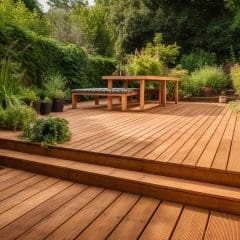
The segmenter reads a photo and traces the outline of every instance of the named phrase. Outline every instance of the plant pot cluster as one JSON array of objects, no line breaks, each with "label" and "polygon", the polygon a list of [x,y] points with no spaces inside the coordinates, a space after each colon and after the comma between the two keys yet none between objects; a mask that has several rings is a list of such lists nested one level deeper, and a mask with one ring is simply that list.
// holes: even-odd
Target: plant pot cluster
[{"label": "plant pot cluster", "polygon": [[64,107],[65,103],[65,99],[63,98],[59,98],[47,99],[46,98],[42,101],[38,100],[33,102],[32,105],[33,109],[39,114],[43,115],[47,115],[51,113],[52,112],[63,112]]},{"label": "plant pot cluster", "polygon": [[40,111],[41,115],[47,115],[51,113],[52,112],[63,112],[64,107],[65,103],[65,99],[63,98],[53,98],[53,99],[45,101],[43,100],[40,105]]}]

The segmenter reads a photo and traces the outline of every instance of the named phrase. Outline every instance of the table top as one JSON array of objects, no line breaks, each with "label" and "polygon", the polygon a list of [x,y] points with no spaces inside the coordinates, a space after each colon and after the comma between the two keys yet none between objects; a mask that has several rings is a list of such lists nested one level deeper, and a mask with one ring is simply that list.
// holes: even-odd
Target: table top
[{"label": "table top", "polygon": [[116,80],[120,81],[133,80],[141,80],[158,81],[180,81],[180,79],[175,77],[158,76],[102,76],[102,79],[105,80]]}]

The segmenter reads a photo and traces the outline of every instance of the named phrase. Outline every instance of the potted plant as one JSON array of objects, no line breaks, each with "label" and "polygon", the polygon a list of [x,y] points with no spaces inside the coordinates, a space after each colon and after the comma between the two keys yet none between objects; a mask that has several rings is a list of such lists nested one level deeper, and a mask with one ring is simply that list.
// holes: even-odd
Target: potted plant
[{"label": "potted plant", "polygon": [[45,78],[45,81],[44,86],[47,94],[53,101],[52,108],[52,112],[63,112],[63,110],[65,102],[65,94],[64,90],[65,86],[65,78],[59,73],[53,73],[51,74]]},{"label": "potted plant", "polygon": [[61,90],[57,90],[52,94],[51,99],[52,97],[52,110],[50,111],[55,112],[63,112],[64,107],[65,103],[65,93]]},{"label": "potted plant", "polygon": [[221,94],[220,96],[219,94],[219,103],[227,103],[227,100],[226,91],[222,91]]},{"label": "potted plant", "polygon": [[21,97],[20,98],[26,105],[31,106],[32,106],[35,111],[39,114],[40,114],[41,101],[40,100],[35,91],[31,89],[24,89],[21,94]]},{"label": "potted plant", "polygon": [[51,113],[52,105],[52,101],[49,97],[45,97],[41,103],[41,110],[40,108],[41,115],[47,115]]},{"label": "potted plant", "polygon": [[213,90],[211,86],[206,86],[203,88],[204,96],[207,97],[208,97],[212,95]]}]

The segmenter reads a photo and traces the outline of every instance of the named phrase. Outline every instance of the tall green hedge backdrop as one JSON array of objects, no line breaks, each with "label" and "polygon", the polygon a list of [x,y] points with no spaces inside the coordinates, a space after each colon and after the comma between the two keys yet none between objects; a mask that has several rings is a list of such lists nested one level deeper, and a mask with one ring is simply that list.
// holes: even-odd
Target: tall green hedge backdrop
[{"label": "tall green hedge backdrop", "polygon": [[34,33],[13,25],[11,24],[6,24],[0,28],[0,57],[3,58],[11,45],[14,45],[14,55],[12,56],[13,60],[21,64],[23,69],[26,70],[26,77],[29,81],[29,83],[41,87],[44,76],[50,72],[58,72],[65,76],[67,80],[67,85],[69,88],[84,87],[97,87],[104,86],[104,82],[100,80],[102,75],[108,75],[113,73],[116,68],[116,63],[113,59],[95,56],[87,56],[82,49],[72,44],[65,44],[53,39],[38,35]]}]

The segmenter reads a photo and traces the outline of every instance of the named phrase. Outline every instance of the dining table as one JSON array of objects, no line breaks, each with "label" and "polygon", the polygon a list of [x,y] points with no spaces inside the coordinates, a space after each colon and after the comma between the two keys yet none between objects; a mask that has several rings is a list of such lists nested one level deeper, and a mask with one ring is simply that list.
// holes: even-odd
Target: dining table
[{"label": "dining table", "polygon": [[[128,86],[129,82],[133,81],[137,82],[136,81],[140,83],[139,90],[140,110],[144,111],[145,101],[145,92],[146,82],[149,81],[158,82],[159,84],[159,105],[165,107],[167,102],[167,82],[170,81],[174,83],[174,96],[175,104],[177,104],[179,100],[179,83],[180,79],[176,77],[160,76],[102,76],[102,80],[103,80],[107,81],[107,85],[109,89],[113,89],[113,83],[117,81],[123,82],[122,83],[122,87],[124,88],[128,88]],[[108,102],[112,102],[112,97],[108,95]]]}]

